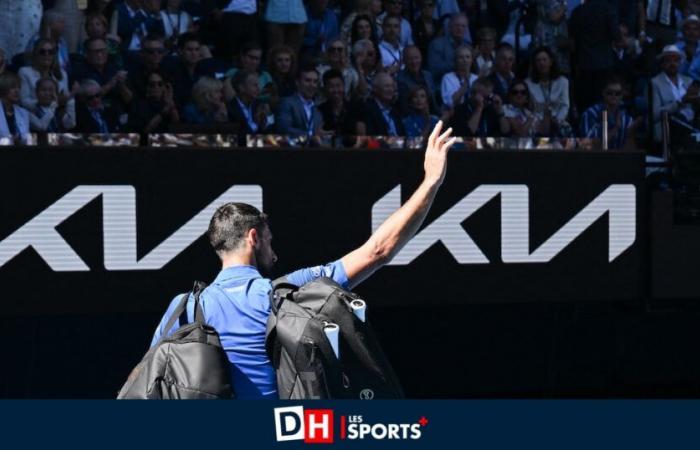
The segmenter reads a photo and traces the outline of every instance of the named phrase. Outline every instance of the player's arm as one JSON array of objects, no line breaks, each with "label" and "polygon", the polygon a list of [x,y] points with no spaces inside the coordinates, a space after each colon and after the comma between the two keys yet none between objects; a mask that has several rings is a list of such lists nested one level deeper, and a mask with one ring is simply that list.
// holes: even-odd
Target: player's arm
[{"label": "player's arm", "polygon": [[450,138],[452,128],[441,134],[443,121],[439,121],[428,139],[424,162],[425,175],[423,181],[406,203],[389,217],[374,233],[365,244],[343,257],[342,262],[351,287],[355,286],[371,275],[375,271],[390,261],[415,234],[423,223],[438,190],[445,176],[447,152],[454,142],[455,138]]}]

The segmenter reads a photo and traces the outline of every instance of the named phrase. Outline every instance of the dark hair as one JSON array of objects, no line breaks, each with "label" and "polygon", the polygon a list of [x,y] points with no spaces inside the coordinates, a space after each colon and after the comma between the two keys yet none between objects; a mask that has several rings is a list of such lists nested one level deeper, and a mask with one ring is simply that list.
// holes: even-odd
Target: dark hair
[{"label": "dark hair", "polygon": [[326,86],[328,82],[332,79],[340,79],[344,82],[345,81],[342,73],[338,70],[334,69],[331,69],[326,71],[323,75],[322,80],[324,86]]},{"label": "dark hair", "polygon": [[7,71],[0,75],[0,97],[5,97],[12,88],[20,88],[21,84],[20,78],[15,74],[11,72]]},{"label": "dark hair", "polygon": [[383,20],[382,23],[382,27],[384,23],[387,19],[396,19],[399,23],[399,25],[401,25],[402,19],[402,17],[398,15],[391,14],[387,14]]},{"label": "dark hair", "polygon": [[254,41],[250,41],[243,44],[240,49],[240,55],[244,55],[253,50],[258,50],[262,51],[263,49],[261,45],[258,42]]},{"label": "dark hair", "polygon": [[318,76],[318,71],[314,65],[310,63],[301,64],[297,72],[297,79],[301,80],[302,76],[306,73],[313,72],[317,74]]},{"label": "dark hair", "polygon": [[512,95],[516,86],[524,86],[529,96],[529,88],[527,84],[524,80],[520,79],[514,79],[510,84],[508,88],[508,95]]},{"label": "dark hair", "polygon": [[364,20],[369,22],[371,30],[371,34],[369,39],[373,42],[377,43],[377,34],[375,24],[371,17],[365,14],[358,14],[354,19],[351,26],[351,44],[353,44],[360,39],[357,32],[357,24],[360,20]]},{"label": "dark hair", "polygon": [[197,34],[192,32],[187,32],[178,36],[177,43],[179,49],[184,49],[185,45],[190,42],[194,42],[201,43],[201,40]]},{"label": "dark hair", "polygon": [[618,84],[622,87],[624,88],[625,84],[622,78],[616,74],[612,74],[606,78],[604,83],[603,86],[603,91],[609,86],[613,84]]},{"label": "dark hair", "polygon": [[549,57],[552,63],[550,71],[550,79],[553,80],[557,79],[561,74],[558,66],[557,61],[552,51],[548,47],[542,46],[535,49],[532,54],[531,58],[530,67],[530,78],[536,83],[540,81],[540,76],[537,71],[535,62],[537,57],[540,53],[546,53]]},{"label": "dark hair", "polygon": [[107,42],[106,38],[102,37],[95,37],[93,38],[88,38],[85,42],[85,50],[88,51],[93,43],[99,41],[101,41],[105,43],[106,46]]},{"label": "dark hair", "polygon": [[245,203],[226,203],[218,208],[215,212],[210,222],[207,234],[211,245],[218,254],[238,249],[239,248],[249,230],[254,229],[260,232],[264,226],[267,226],[268,220],[267,215],[263,213],[253,206]]},{"label": "dark hair", "polygon": [[498,53],[504,51],[510,51],[514,53],[515,53],[515,50],[513,46],[508,43],[503,42],[503,43],[498,44],[495,50],[497,54]]},{"label": "dark hair", "polygon": [[238,91],[240,86],[244,84],[248,79],[249,77],[255,75],[257,78],[257,73],[250,71],[242,70],[238,70],[235,74],[232,79],[232,84],[234,89]]}]

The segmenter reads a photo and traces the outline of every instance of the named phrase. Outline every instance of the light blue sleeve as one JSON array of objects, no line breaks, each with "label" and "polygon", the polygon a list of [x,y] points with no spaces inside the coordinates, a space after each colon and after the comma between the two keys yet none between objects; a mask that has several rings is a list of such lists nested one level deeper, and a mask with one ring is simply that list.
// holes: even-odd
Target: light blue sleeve
[{"label": "light blue sleeve", "polygon": [[334,262],[324,265],[301,269],[288,274],[286,277],[289,282],[298,286],[301,286],[320,277],[327,277],[332,279],[344,288],[348,289],[349,281],[341,260],[338,260]]},{"label": "light blue sleeve", "polygon": [[[160,340],[162,336],[168,336],[179,327],[179,323],[177,320],[170,330],[163,330],[169,319],[179,304],[182,299],[182,294],[178,294],[171,302],[163,316],[155,332],[150,345],[151,348]],[[190,294],[187,307],[188,313],[188,320],[191,320],[194,304],[194,300]]]}]

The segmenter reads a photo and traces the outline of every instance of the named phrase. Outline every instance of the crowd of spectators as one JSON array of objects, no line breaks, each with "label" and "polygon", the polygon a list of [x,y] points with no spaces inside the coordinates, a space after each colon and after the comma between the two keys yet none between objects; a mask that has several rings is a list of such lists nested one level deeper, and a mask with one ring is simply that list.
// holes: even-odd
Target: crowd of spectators
[{"label": "crowd of spectators", "polygon": [[661,140],[661,118],[664,111],[688,129],[696,127],[700,102],[700,0],[415,0],[0,0],[0,137],[20,137],[30,132],[145,133],[191,130],[245,135],[270,133],[309,136],[350,135],[423,136],[440,119],[450,124],[458,135],[468,137],[602,137],[605,111],[610,148],[633,147],[638,139],[650,139],[650,145]]}]

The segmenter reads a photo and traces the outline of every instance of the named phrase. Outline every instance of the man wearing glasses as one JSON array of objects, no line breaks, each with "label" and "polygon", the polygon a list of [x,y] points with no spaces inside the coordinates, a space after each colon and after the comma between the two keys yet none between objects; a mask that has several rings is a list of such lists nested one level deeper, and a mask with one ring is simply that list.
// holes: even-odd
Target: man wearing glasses
[{"label": "man wearing glasses", "polygon": [[157,35],[150,35],[145,37],[142,43],[138,58],[131,61],[128,72],[128,85],[139,98],[145,97],[146,93],[148,74],[160,71],[162,62],[166,51],[163,38]]},{"label": "man wearing glasses", "polygon": [[603,111],[607,109],[608,148],[617,149],[630,148],[634,146],[634,131],[641,122],[642,118],[634,119],[624,110],[622,105],[623,87],[621,82],[615,78],[611,78],[606,82],[602,92],[603,100],[587,109],[582,116],[580,127],[580,137],[600,139],[603,135]]}]

